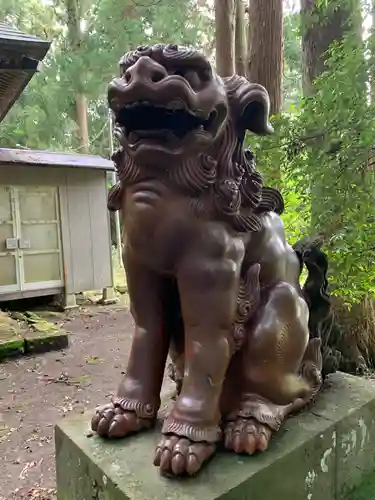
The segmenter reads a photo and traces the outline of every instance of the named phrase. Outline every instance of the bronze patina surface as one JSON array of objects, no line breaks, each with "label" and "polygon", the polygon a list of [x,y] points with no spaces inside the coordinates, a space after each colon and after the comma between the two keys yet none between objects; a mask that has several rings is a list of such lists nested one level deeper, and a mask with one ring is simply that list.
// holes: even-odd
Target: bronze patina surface
[{"label": "bronze patina surface", "polygon": [[92,428],[103,437],[118,438],[151,427],[155,422],[160,402],[160,393],[168,352],[173,362],[170,372],[177,384],[178,396],[164,424],[154,461],[164,475],[194,475],[215,452],[219,442],[234,452],[251,454],[266,450],[272,435],[278,431],[287,415],[302,408],[314,398],[322,383],[321,340],[309,333],[309,307],[299,282],[304,257],[287,243],[280,215],[285,207],[280,192],[263,185],[262,177],[255,167],[255,157],[250,150],[243,151],[245,130],[261,135],[273,132],[269,120],[269,96],[263,87],[238,76],[223,79],[216,75],[206,57],[198,52],[173,45],[161,44],[129,52],[120,61],[121,75],[109,85],[108,100],[116,119],[116,133],[121,146],[113,158],[120,180],[109,193],[109,210],[121,210],[125,229],[124,260],[132,312],[136,325],[127,372],[112,402],[98,409],[92,421]]}]

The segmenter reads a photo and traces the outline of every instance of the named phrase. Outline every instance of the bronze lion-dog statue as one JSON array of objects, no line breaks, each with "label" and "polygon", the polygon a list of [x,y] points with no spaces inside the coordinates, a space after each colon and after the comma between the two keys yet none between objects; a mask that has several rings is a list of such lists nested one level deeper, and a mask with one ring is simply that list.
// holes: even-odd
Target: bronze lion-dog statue
[{"label": "bronze lion-dog statue", "polygon": [[208,59],[199,52],[170,44],[142,46],[124,56],[120,62],[121,75],[109,84],[108,100],[116,122],[115,131],[121,147],[113,156],[120,181],[109,192],[108,208],[113,211],[121,209],[124,227],[124,262],[135,331],[126,374],[110,404],[98,408],[92,420],[92,429],[102,437],[119,438],[151,427],[156,423],[168,353],[173,363],[172,374],[177,386],[177,397],[163,424],[161,440],[156,449],[154,463],[163,474],[171,476],[194,475],[215,452],[221,442],[227,450],[251,455],[264,450],[289,414],[301,409],[313,399],[322,385],[321,340],[309,333],[309,307],[299,283],[303,262],[299,254],[287,243],[280,215],[284,207],[283,198],[277,190],[263,186],[262,177],[256,169],[253,151],[242,149],[246,130],[259,135],[271,133],[268,92],[262,86],[238,76],[221,78],[214,72]]}]

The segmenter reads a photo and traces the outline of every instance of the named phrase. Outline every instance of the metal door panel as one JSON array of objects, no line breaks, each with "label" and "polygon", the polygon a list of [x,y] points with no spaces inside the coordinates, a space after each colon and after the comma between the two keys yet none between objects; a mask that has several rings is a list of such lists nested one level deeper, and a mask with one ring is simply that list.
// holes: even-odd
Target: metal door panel
[{"label": "metal door panel", "polygon": [[16,231],[16,225],[14,213],[14,196],[11,188],[0,185],[0,294],[3,293],[15,292],[20,290],[20,283],[18,265],[18,243]]},{"label": "metal door panel", "polygon": [[19,209],[19,248],[22,255],[22,288],[26,290],[63,286],[62,272],[60,232],[57,189],[53,187],[29,187],[17,188],[17,198]]}]

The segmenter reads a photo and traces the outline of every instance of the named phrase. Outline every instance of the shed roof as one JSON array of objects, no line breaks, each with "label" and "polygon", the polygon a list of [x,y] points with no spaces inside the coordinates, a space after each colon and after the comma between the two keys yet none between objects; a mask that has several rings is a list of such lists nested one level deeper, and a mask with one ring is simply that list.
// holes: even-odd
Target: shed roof
[{"label": "shed roof", "polygon": [[0,123],[11,108],[38,69],[40,63],[47,53],[51,43],[38,37],[26,34],[15,28],[8,25],[0,21]]},{"label": "shed roof", "polygon": [[89,155],[68,153],[44,151],[42,150],[20,149],[0,148],[0,168],[19,164],[33,166],[60,167],[87,168],[111,171],[115,170],[113,162],[96,155]]}]

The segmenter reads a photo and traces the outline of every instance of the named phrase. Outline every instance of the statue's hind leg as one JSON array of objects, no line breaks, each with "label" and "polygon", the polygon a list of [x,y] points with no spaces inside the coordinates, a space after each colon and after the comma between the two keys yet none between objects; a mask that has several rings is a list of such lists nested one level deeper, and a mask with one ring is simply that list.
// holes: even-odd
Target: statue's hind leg
[{"label": "statue's hind leg", "polygon": [[[224,434],[226,448],[236,452],[252,454],[266,449],[273,433],[278,430],[288,414],[300,409],[312,399],[321,386],[321,368],[320,339],[314,339],[309,342],[308,321],[308,309],[304,300],[290,284],[280,283],[265,294],[262,298],[262,303],[247,330],[243,347],[232,359],[222,397],[222,410],[225,415]],[[234,388],[241,387],[236,399],[230,396],[237,392]]]}]

